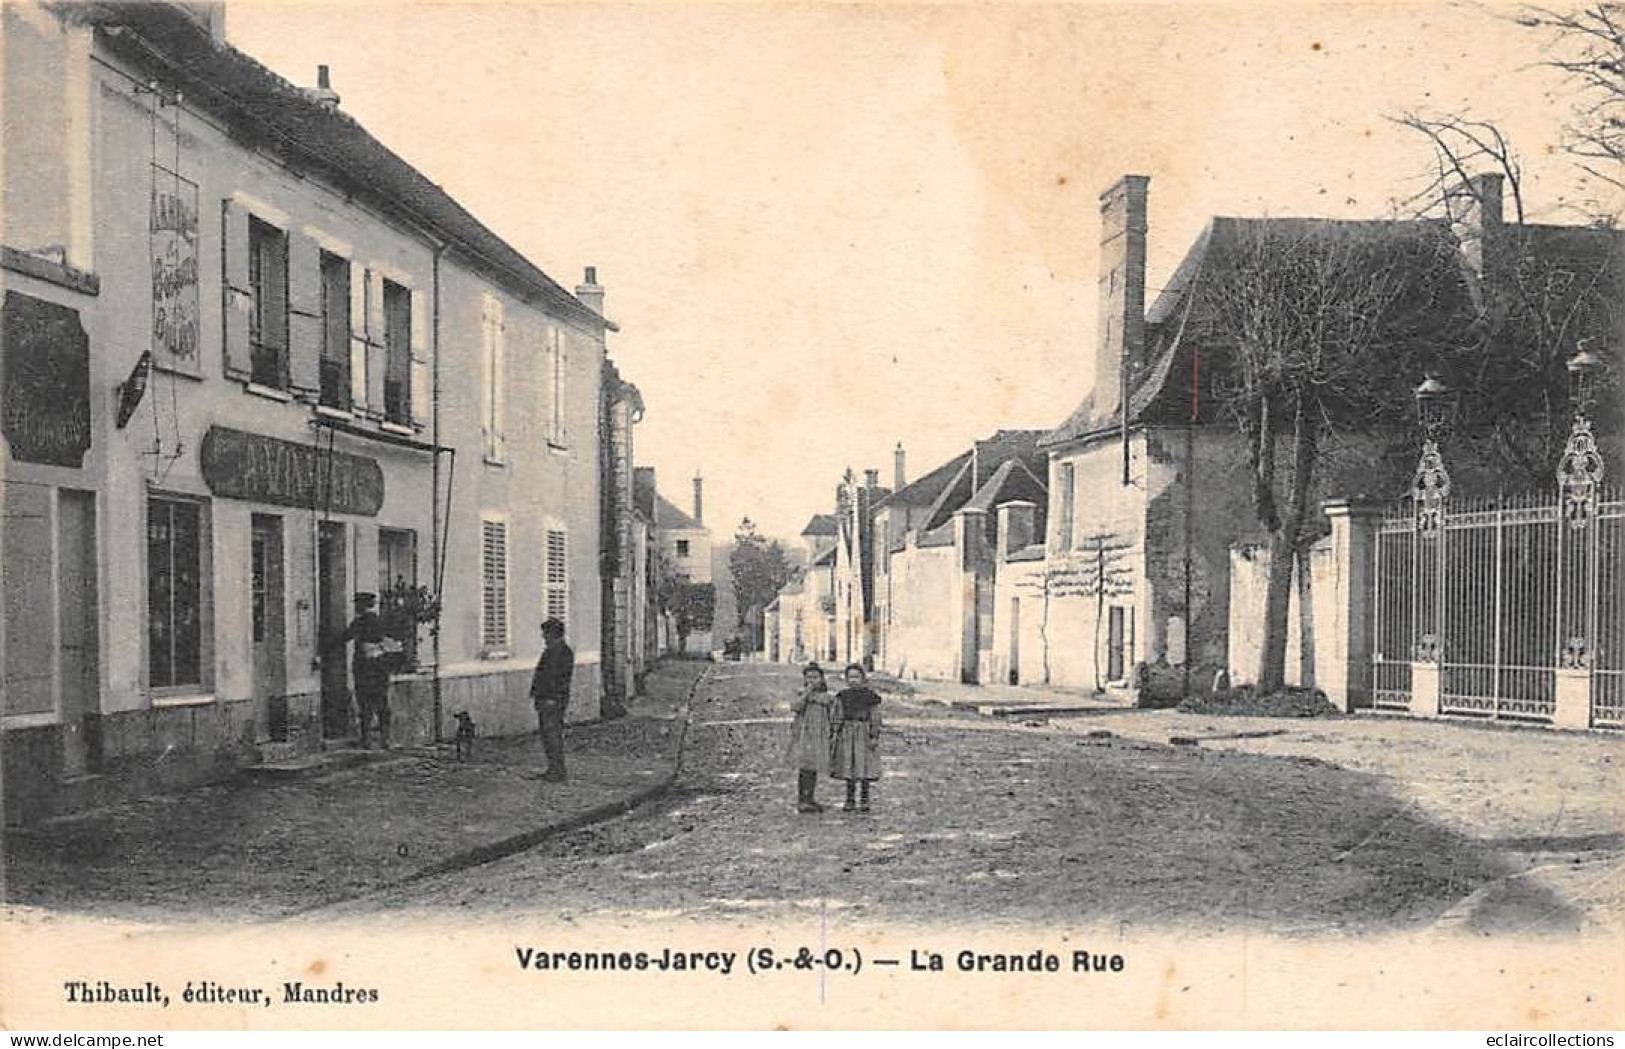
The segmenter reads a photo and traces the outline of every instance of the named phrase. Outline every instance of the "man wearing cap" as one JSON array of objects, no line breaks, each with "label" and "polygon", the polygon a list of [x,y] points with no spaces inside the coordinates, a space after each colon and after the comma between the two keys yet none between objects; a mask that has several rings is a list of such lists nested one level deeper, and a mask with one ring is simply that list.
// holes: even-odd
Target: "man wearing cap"
[{"label": "man wearing cap", "polygon": [[547,761],[547,768],[543,778],[556,783],[566,780],[563,737],[565,713],[570,696],[574,657],[572,649],[565,643],[565,626],[559,619],[550,617],[541,624],[544,648],[534,674],[530,690],[538,717],[542,744]]},{"label": "man wearing cap", "polygon": [[376,595],[369,592],[358,592],[353,595],[356,615],[343,632],[332,639],[324,649],[337,649],[352,641],[354,645],[352,660],[353,689],[360,715],[360,740],[363,747],[368,746],[370,725],[376,717],[381,747],[388,750],[390,716],[388,704],[388,693],[390,677],[390,645],[381,619],[375,611]]}]

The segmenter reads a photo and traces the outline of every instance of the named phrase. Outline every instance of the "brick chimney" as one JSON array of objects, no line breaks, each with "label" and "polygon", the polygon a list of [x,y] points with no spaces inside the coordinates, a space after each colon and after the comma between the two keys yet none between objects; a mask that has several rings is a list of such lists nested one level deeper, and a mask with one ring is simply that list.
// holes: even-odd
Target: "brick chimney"
[{"label": "brick chimney", "polygon": [[1471,272],[1482,280],[1486,275],[1486,257],[1494,261],[1494,245],[1500,234],[1504,219],[1503,176],[1499,173],[1482,173],[1472,177],[1449,193],[1446,201],[1452,229],[1464,262]]},{"label": "brick chimney", "polygon": [[704,521],[703,514],[703,479],[698,470],[693,480],[693,517],[697,524],[703,525]]},{"label": "brick chimney", "polygon": [[311,98],[327,109],[337,109],[341,100],[339,94],[332,88],[329,65],[319,64],[317,68],[317,86],[308,92]]},{"label": "brick chimney", "polygon": [[603,315],[604,297],[604,288],[597,283],[596,266],[586,266],[583,282],[575,288],[575,295],[577,299],[601,316]]},{"label": "brick chimney", "polygon": [[1030,501],[1017,500],[1000,504],[997,508],[998,553],[1001,560],[1008,560],[1012,555],[1035,542],[1036,505]]},{"label": "brick chimney", "polygon": [[1098,324],[1093,399],[1100,418],[1114,414],[1121,402],[1125,384],[1132,390],[1144,361],[1145,277],[1147,245],[1147,202],[1149,177],[1127,174],[1100,196],[1101,227]]},{"label": "brick chimney", "polygon": [[906,486],[905,453],[902,443],[898,442],[894,451],[894,491],[899,491]]}]

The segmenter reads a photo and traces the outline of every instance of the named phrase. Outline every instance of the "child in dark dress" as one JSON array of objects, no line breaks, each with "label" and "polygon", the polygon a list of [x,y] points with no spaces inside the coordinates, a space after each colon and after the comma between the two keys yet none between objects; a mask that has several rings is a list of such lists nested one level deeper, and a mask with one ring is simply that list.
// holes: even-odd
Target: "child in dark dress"
[{"label": "child in dark dress", "polygon": [[866,685],[866,674],[861,666],[854,664],[846,667],[845,678],[847,687],[836,694],[836,720],[832,747],[830,776],[846,780],[846,795],[843,811],[870,812],[870,786],[881,774],[879,746],[880,720],[878,709],[881,697]]}]

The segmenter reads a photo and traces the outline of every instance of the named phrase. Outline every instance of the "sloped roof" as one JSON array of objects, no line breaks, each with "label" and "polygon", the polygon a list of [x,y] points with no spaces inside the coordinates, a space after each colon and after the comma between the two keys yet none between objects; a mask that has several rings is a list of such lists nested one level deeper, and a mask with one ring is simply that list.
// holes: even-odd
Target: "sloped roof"
[{"label": "sloped roof", "polygon": [[812,561],[813,566],[818,566],[831,565],[834,563],[838,547],[832,546],[817,555]]},{"label": "sloped roof", "polygon": [[690,530],[704,530],[705,527],[657,492],[655,498],[655,524],[658,529],[667,531]]},{"label": "sloped roof", "polygon": [[939,498],[944,487],[952,481],[972,454],[967,450],[877,502],[877,506],[894,505],[929,506]]},{"label": "sloped roof", "polygon": [[121,26],[127,31],[107,39],[107,44],[143,66],[161,65],[190,102],[223,115],[235,133],[281,154],[292,167],[319,173],[391,217],[423,229],[444,240],[455,253],[526,300],[538,302],[565,317],[614,330],[614,325],[575,297],[465,209],[444,190],[385,146],[348,114],[326,106],[246,54],[216,38],[175,5],[123,0],[85,4],[73,14],[97,26]]},{"label": "sloped roof", "polygon": [[[1341,220],[1320,218],[1239,218],[1217,217],[1210,219],[1146,314],[1146,365],[1130,393],[1127,415],[1130,425],[1143,422],[1167,403],[1188,395],[1192,344],[1187,334],[1198,334],[1192,323],[1200,327],[1204,292],[1220,275],[1237,264],[1236,244],[1245,229],[1325,239],[1356,230],[1394,241],[1396,247],[1414,238],[1453,238],[1447,225],[1440,221]],[[1066,420],[1040,442],[1045,449],[1118,430],[1123,419],[1116,407],[1106,411],[1097,405],[1093,390]]]},{"label": "sloped roof", "polygon": [[824,537],[838,535],[838,520],[835,514],[814,514],[800,533],[803,536],[815,536]]},{"label": "sloped roof", "polygon": [[1024,501],[1043,506],[1047,500],[1047,487],[1024,462],[1018,459],[1010,459],[1001,464],[995,472],[961,509],[978,509],[990,514],[1001,504],[1013,501]]}]

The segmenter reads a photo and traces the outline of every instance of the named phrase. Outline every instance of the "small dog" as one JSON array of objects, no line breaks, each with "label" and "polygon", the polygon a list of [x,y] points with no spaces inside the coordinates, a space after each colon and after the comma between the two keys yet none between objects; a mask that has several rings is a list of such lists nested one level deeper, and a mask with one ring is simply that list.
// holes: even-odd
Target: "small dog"
[{"label": "small dog", "polygon": [[461,711],[454,714],[457,724],[454,741],[457,761],[464,761],[471,757],[477,732],[477,726],[467,711]]}]

